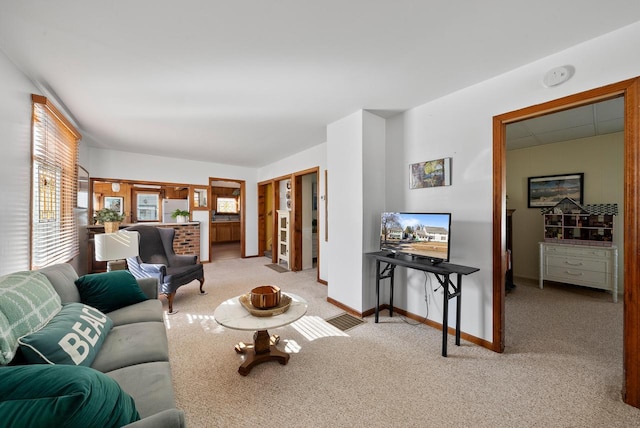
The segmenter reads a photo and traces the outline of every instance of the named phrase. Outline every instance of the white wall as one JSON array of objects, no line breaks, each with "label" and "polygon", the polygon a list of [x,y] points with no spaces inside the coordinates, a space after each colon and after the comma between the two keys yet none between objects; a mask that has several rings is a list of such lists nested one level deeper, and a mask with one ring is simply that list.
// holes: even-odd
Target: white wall
[{"label": "white wall", "polygon": [[211,261],[210,256],[210,249],[211,247],[209,239],[210,230],[211,222],[210,211],[206,210],[195,210],[191,212],[191,220],[200,222],[200,261],[209,262]]},{"label": "white wall", "polygon": [[[481,271],[463,279],[464,290],[462,320],[462,330],[475,336],[491,339],[492,323],[491,300],[492,209],[491,202],[492,188],[491,116],[467,102],[463,94],[455,94],[419,107],[389,121],[390,134],[404,137],[402,141],[387,141],[387,153],[401,145],[402,158],[395,161],[393,170],[387,170],[388,183],[393,183],[393,190],[387,184],[387,195],[396,194],[387,205],[388,209],[415,212],[452,212],[451,239],[451,261],[456,264],[478,267]],[[397,286],[394,304],[414,314],[425,316],[437,322],[442,322],[443,304],[442,288],[435,293],[438,283],[431,275],[427,279],[421,271],[396,269],[396,279],[398,284],[406,283],[406,288]],[[409,189],[409,164],[439,159],[451,156],[452,185],[432,188]],[[450,325],[454,325],[455,315],[455,300],[450,306]],[[425,300],[425,294],[429,301],[428,312]]]},{"label": "white wall", "polygon": [[377,250],[379,246],[380,213],[384,210],[385,180],[385,120],[369,112],[361,110],[329,125],[327,129],[328,143],[327,153],[329,176],[328,180],[329,232],[329,264],[330,268],[329,297],[357,311],[368,310],[375,303],[375,263],[364,253]]},{"label": "white wall", "polygon": [[[16,271],[30,269],[30,216],[31,187],[31,124],[32,106],[31,93],[47,96],[54,104],[58,104],[50,95],[35,85],[0,51],[0,146],[2,150],[2,168],[0,168],[0,190],[4,203],[0,205],[0,275]],[[87,158],[86,145],[81,142],[79,146],[79,158],[81,166]],[[81,273],[86,269],[79,256],[69,262]],[[79,218],[85,218],[87,213],[76,212]],[[55,106],[72,119],[63,109],[61,105]],[[84,242],[80,236],[80,243]]]},{"label": "white wall", "polygon": [[[543,59],[513,71],[418,107],[388,121],[387,136],[398,141],[387,141],[387,152],[394,146],[401,154],[391,157],[393,167],[387,169],[387,209],[452,211],[453,216],[452,227],[451,256],[454,263],[479,267],[480,271],[464,279],[462,318],[462,330],[480,338],[492,340],[492,172],[492,120],[493,116],[623,80],[640,75],[640,56],[631,54],[640,48],[640,23],[638,23]],[[452,156],[452,186],[432,189],[408,190],[408,164],[440,158]],[[406,297],[397,304],[413,313],[424,314],[424,278],[421,274],[407,273],[409,281]],[[545,88],[541,83],[544,73],[558,65],[572,64],[576,69],[574,77],[566,83],[554,88]],[[440,320],[442,303],[439,294],[431,300],[429,318]],[[451,310],[449,323],[454,320],[455,310]],[[401,187],[391,189],[390,185]]]},{"label": "white wall", "polygon": [[544,239],[543,226],[543,219],[539,208],[528,208],[527,197],[528,177],[581,172],[584,173],[584,204],[617,203],[619,214],[615,219],[614,244],[618,246],[618,264],[619,292],[623,291],[624,277],[623,219],[624,205],[624,176],[623,172],[624,156],[624,133],[614,133],[605,135],[522,149],[507,152],[507,208],[516,210],[513,216],[513,256],[514,276],[535,279],[539,278],[539,250],[538,243]]},{"label": "white wall", "polygon": [[0,171],[0,189],[4,202],[0,206],[0,274],[29,269],[30,227],[29,215],[30,201],[31,113],[31,93],[39,93],[34,85],[22,75],[1,51],[0,54],[0,113],[0,145],[3,159]]},{"label": "white wall", "polygon": [[[375,284],[376,280],[375,261],[370,257],[363,255],[369,252],[378,251],[380,244],[380,225],[381,213],[385,211],[386,175],[386,135],[386,121],[382,118],[365,110],[362,114],[363,125],[362,159],[363,169],[362,196],[363,200],[362,225],[362,234],[363,238],[362,247],[363,284],[362,297],[362,308],[365,310],[375,306]],[[386,295],[383,289],[381,295]]]},{"label": "white wall", "polygon": [[202,185],[207,186],[209,177],[245,180],[246,184],[245,189],[246,206],[245,219],[245,251],[247,256],[254,256],[258,254],[257,235],[257,192],[256,169],[250,168],[170,158],[151,155],[146,155],[94,148],[90,148],[90,160],[88,168],[92,177],[115,178],[134,180],[168,182]]},{"label": "white wall", "polygon": [[257,174],[257,183],[275,178],[290,175],[296,172],[302,171],[317,167],[319,168],[317,188],[320,196],[318,207],[318,227],[319,249],[320,255],[318,269],[319,278],[325,281],[328,281],[329,276],[327,243],[324,238],[325,223],[325,190],[324,173],[327,168],[327,143],[321,144],[258,169]]},{"label": "white wall", "polygon": [[[463,331],[488,340],[492,339],[491,275],[492,189],[492,117],[500,114],[640,75],[640,23],[629,26],[413,109],[387,121],[386,209],[451,211],[453,215],[452,234],[452,258],[454,262],[479,267],[480,271],[465,279],[462,321]],[[362,304],[364,282],[361,269],[363,244],[368,239],[363,236],[366,220],[363,216],[363,185],[362,144],[340,146],[340,142],[363,141],[363,112],[357,112],[329,125],[327,143],[259,170],[95,149],[91,149],[87,168],[92,176],[119,177],[132,179],[206,184],[209,175],[247,180],[247,255],[257,254],[257,182],[312,167],[320,166],[320,195],[324,195],[324,168],[329,170],[329,242],[325,244],[321,230],[321,278],[329,280],[329,296],[355,308]],[[28,267],[29,229],[29,165],[31,94],[37,89],[0,53],[0,138],[5,162],[0,172],[0,186],[5,202],[0,208],[0,273]],[[408,190],[408,164],[438,158],[452,156],[453,183],[449,188]],[[406,297],[397,304],[414,313],[424,312],[423,278],[410,273]],[[571,80],[555,88],[546,88],[540,83],[544,73],[555,66],[572,64],[577,71]],[[432,299],[429,317],[437,320],[442,306],[438,299]],[[324,216],[324,202],[320,201],[319,213]]]},{"label": "white wall", "polygon": [[362,215],[363,201],[363,162],[362,155],[363,124],[363,111],[361,110],[327,126],[327,141],[328,189],[327,195],[328,213],[328,252],[322,254],[327,256],[330,268],[328,280],[328,293],[329,297],[357,311],[362,311],[362,290],[365,286],[362,275],[363,243],[363,219]]}]

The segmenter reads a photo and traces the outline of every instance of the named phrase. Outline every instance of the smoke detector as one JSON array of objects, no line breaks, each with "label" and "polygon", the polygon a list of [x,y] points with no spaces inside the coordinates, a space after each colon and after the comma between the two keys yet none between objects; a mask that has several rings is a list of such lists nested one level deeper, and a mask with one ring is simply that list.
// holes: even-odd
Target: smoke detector
[{"label": "smoke detector", "polygon": [[552,87],[557,86],[565,82],[570,79],[573,75],[575,71],[574,67],[569,65],[565,65],[549,70],[544,76],[543,80],[543,84],[547,87]]}]

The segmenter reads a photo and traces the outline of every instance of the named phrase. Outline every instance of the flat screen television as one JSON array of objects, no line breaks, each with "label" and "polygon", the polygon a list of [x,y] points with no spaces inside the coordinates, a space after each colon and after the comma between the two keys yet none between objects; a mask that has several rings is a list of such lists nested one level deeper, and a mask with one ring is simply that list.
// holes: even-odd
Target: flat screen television
[{"label": "flat screen television", "polygon": [[399,212],[383,212],[381,216],[380,250],[428,259],[431,263],[448,262],[450,258],[451,213],[421,213]]}]

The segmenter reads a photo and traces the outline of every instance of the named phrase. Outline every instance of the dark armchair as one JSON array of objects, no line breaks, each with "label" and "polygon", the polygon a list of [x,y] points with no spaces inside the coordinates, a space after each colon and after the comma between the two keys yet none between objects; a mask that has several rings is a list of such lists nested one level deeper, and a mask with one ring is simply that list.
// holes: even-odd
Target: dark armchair
[{"label": "dark armchair", "polygon": [[166,296],[168,300],[169,314],[173,314],[173,301],[178,288],[195,280],[200,281],[200,294],[207,294],[203,291],[204,275],[202,264],[197,262],[197,255],[176,255],[173,249],[173,242],[176,231],[172,228],[161,228],[150,226],[139,225],[125,228],[129,231],[135,231],[139,233],[139,253],[137,257],[127,258],[128,268],[135,278],[155,277],[159,282],[159,291]]}]

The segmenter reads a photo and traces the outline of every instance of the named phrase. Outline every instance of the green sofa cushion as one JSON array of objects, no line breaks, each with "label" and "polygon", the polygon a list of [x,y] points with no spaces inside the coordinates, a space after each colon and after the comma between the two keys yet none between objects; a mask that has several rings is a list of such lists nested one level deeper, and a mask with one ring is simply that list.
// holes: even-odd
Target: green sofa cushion
[{"label": "green sofa cushion", "polygon": [[77,279],[75,283],[79,291],[82,302],[98,309],[103,312],[109,312],[127,306],[147,300],[147,298],[140,288],[136,280],[130,272],[125,270],[102,273],[92,274],[85,275]]},{"label": "green sofa cushion", "polygon": [[50,321],[62,309],[60,298],[46,276],[36,271],[25,271],[10,274],[0,277],[0,365],[6,365],[12,360],[18,347],[18,338],[24,335],[29,334],[39,329]]},{"label": "green sofa cushion", "polygon": [[111,378],[102,373],[87,367],[60,365],[36,365],[0,367],[0,413],[2,417],[1,426],[22,427],[120,427],[140,419],[134,400]]},{"label": "green sofa cushion", "polygon": [[113,321],[97,309],[81,303],[70,303],[63,306],[62,310],[48,323],[39,330],[18,339],[23,354],[28,363],[64,364],[90,366],[93,362],[108,333],[113,325]]}]

